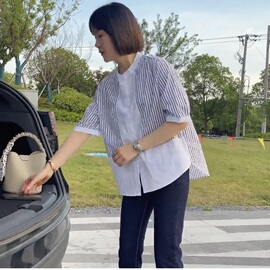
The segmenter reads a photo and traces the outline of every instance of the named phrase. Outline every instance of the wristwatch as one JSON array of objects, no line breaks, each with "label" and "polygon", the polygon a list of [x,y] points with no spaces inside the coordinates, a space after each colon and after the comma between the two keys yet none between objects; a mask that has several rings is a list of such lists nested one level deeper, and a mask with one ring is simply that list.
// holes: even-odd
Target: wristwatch
[{"label": "wristwatch", "polygon": [[133,145],[133,149],[138,152],[140,152],[138,153],[142,152],[141,146],[137,140]]}]

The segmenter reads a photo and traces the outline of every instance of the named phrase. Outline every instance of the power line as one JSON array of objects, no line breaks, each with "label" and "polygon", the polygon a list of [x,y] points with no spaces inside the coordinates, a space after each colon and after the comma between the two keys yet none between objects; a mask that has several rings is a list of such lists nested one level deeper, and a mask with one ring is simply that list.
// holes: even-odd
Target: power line
[{"label": "power line", "polygon": [[204,43],[200,43],[197,45],[201,45],[216,44],[231,43],[240,42],[237,40],[233,40],[231,41],[224,41],[210,42],[205,43],[203,42]]},{"label": "power line", "polygon": [[[230,36],[228,37],[221,37],[209,38],[201,39],[201,41],[215,40],[224,39],[228,39],[237,38],[238,40],[239,36]],[[257,34],[256,36],[261,37],[261,36],[265,36],[266,38],[267,34]],[[251,36],[255,36],[254,34],[248,34]]]},{"label": "power line", "polygon": [[264,59],[266,59],[265,56],[258,47],[254,44],[255,47]]},{"label": "power line", "polygon": [[216,40],[224,39],[228,39],[237,38],[237,36],[233,36],[229,37],[223,37],[209,38],[201,39],[201,41]]},{"label": "power line", "polygon": [[[239,42],[239,40],[232,40],[230,41],[225,41],[209,42],[199,42],[198,46],[203,45],[218,44],[228,43],[232,43]],[[84,50],[99,50],[94,46],[89,46],[83,45],[85,46],[77,47]],[[70,49],[74,49],[74,47],[65,47],[63,48]],[[267,40],[265,37],[264,39],[256,40],[259,41],[263,41]]]},{"label": "power line", "polygon": [[[226,36],[224,37],[220,37],[208,38],[200,39],[198,45],[218,44],[227,43],[239,42],[239,37],[242,37],[240,36]],[[268,39],[259,37],[267,37],[267,34],[263,34],[251,35],[251,34],[248,36],[253,36],[257,38],[256,42],[257,41],[264,41]],[[85,49],[89,50],[89,49],[93,50],[97,50],[98,49],[94,46],[81,45],[83,46],[79,47],[81,49]],[[236,39],[238,40],[221,41],[213,42],[209,42],[205,43],[204,41],[219,40],[225,40],[227,39]],[[67,49],[75,49],[72,47],[64,47]]]}]

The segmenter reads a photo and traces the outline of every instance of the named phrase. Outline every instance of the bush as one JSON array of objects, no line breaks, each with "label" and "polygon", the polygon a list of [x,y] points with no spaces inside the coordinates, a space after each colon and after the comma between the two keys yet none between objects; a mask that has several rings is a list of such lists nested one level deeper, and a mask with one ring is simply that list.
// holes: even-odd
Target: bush
[{"label": "bush", "polygon": [[40,97],[38,100],[38,107],[41,108],[39,107],[44,108],[50,107],[49,103],[47,98],[43,97]]},{"label": "bush", "polygon": [[63,110],[68,112],[72,112],[76,114],[83,114],[88,105],[92,102],[91,98],[81,93],[80,93],[74,89],[66,87],[62,87],[64,88],[61,88],[61,92],[54,97],[52,103],[54,111],[56,109],[61,111]]},{"label": "bush", "polygon": [[253,133],[247,134],[243,137],[254,138],[262,138],[267,141],[269,141],[270,139],[270,134],[269,132],[267,133]]},{"label": "bush", "polygon": [[56,120],[58,121],[73,122],[77,122],[82,118],[83,114],[84,113],[78,114],[80,113],[69,112],[64,110],[54,109],[53,109],[55,116]]}]

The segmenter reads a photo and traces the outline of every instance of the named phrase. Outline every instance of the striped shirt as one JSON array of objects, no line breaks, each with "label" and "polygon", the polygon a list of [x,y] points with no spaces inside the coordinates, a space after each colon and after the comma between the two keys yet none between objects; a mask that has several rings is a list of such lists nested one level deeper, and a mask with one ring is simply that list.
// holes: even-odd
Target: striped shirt
[{"label": "striped shirt", "polygon": [[[197,134],[190,117],[190,108],[186,93],[174,68],[165,59],[154,56],[137,53],[135,60],[129,69],[122,75],[115,71],[104,79],[100,84],[96,92],[93,103],[88,106],[82,119],[75,127],[76,131],[88,133],[94,135],[103,136],[110,163],[121,195],[136,196],[141,195],[141,187],[145,193],[162,188],[175,180],[190,167],[190,179],[202,178],[209,175],[206,163]],[[166,122],[188,122],[188,126],[183,131],[168,142],[143,152],[125,166],[119,167],[112,161],[112,155],[115,150],[125,144],[130,143],[152,132]]]}]

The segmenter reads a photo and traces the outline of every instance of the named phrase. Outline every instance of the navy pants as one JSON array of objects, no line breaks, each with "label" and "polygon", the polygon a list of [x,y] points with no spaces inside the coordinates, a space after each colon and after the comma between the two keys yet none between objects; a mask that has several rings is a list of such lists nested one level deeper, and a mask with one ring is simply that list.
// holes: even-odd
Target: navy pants
[{"label": "navy pants", "polygon": [[142,265],[142,257],[144,246],[144,241],[147,225],[152,212],[154,210],[154,248],[156,268],[183,268],[182,257],[182,252],[180,245],[182,238],[183,226],[189,187],[189,169],[176,180],[167,186],[154,192],[146,193],[141,196],[132,197],[128,196],[124,196],[122,200],[120,231],[119,256],[119,268],[140,268]]}]

